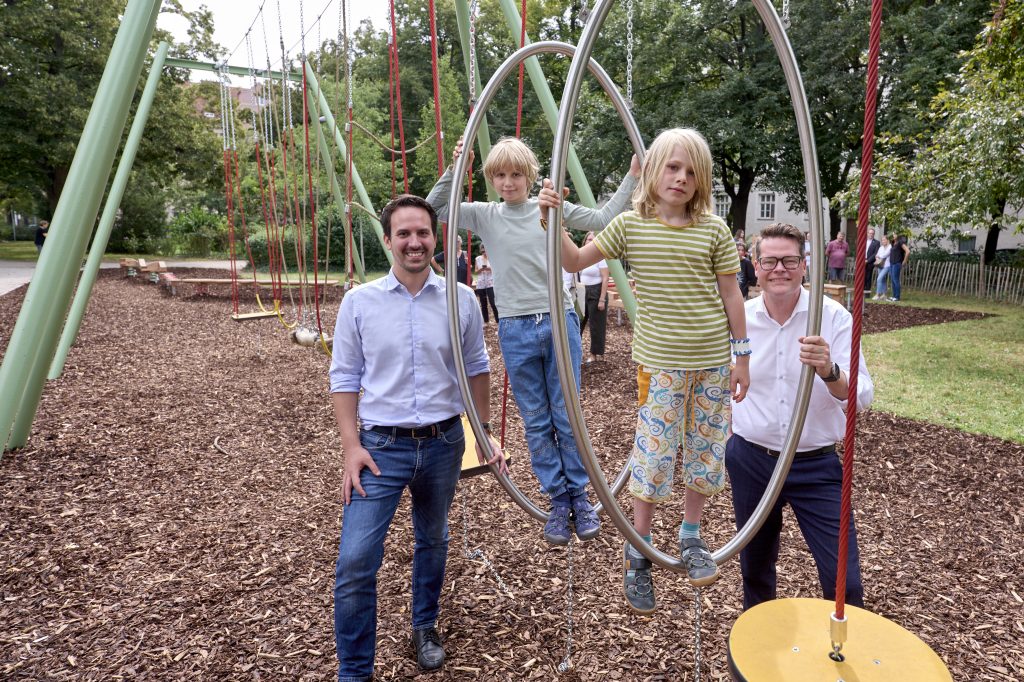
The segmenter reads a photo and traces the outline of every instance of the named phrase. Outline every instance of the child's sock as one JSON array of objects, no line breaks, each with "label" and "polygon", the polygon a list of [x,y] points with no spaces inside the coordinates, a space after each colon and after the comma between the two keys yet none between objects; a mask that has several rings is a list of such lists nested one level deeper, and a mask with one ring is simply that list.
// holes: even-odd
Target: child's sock
[{"label": "child's sock", "polygon": [[571,503],[570,496],[568,492],[564,492],[560,494],[551,498],[552,507],[569,507]]},{"label": "child's sock", "polygon": [[648,544],[652,544],[652,534],[649,534],[641,536],[644,541]]},{"label": "child's sock", "polygon": [[681,525],[679,533],[679,538],[680,540],[688,538],[700,538],[700,524],[698,523],[693,524],[689,523],[684,520]]},{"label": "child's sock", "polygon": [[[644,556],[642,553],[631,545],[629,545],[629,553],[631,557],[638,558],[643,558]],[[641,537],[648,545],[652,544],[652,536],[649,534],[641,536]]]}]

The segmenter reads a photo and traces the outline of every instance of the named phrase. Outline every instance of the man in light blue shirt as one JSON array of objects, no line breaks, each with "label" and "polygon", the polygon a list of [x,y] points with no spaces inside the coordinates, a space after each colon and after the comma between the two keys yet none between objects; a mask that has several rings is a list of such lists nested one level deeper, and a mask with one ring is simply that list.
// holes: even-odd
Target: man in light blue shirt
[{"label": "man in light blue shirt", "polygon": [[[376,637],[376,576],[383,559],[383,542],[405,487],[410,489],[415,540],[412,573],[412,640],[421,669],[434,671],[444,663],[444,652],[436,627],[449,538],[447,520],[466,447],[460,413],[465,409],[458,386],[449,328],[445,281],[430,271],[430,263],[436,243],[437,217],[433,208],[420,197],[401,195],[385,206],[381,218],[386,245],[395,258],[388,276],[348,292],[343,300],[336,323],[330,379],[333,406],[345,456],[343,487],[344,508],[335,582],[335,630],[340,682],[361,682],[372,679]],[[474,400],[489,432],[489,360],[484,342],[482,316],[473,291],[459,283],[458,311],[466,369]],[[507,472],[501,448],[489,437],[492,456],[488,462]],[[477,453],[482,463],[486,459],[478,444]]]}]

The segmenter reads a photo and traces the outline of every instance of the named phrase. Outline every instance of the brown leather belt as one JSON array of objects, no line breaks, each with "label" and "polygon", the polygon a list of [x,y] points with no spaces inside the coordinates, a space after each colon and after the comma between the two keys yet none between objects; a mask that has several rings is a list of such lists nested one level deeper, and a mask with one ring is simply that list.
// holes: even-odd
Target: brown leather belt
[{"label": "brown leather belt", "polygon": [[459,414],[433,424],[413,428],[381,426],[371,426],[370,430],[395,437],[423,439],[436,437],[456,424],[460,418]]}]

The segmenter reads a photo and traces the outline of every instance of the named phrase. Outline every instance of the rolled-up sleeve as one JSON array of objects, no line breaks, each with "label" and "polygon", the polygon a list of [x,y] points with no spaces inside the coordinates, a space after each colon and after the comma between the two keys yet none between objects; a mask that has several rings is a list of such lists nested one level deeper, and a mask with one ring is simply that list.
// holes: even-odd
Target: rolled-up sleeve
[{"label": "rolled-up sleeve", "polygon": [[629,208],[633,191],[636,186],[637,180],[634,176],[627,174],[616,191],[603,207],[597,209],[593,209],[566,202],[563,211],[565,225],[570,229],[590,231],[601,231],[610,223],[613,218]]},{"label": "rolled-up sleeve", "polygon": [[361,386],[361,379],[364,367],[361,336],[359,330],[357,297],[350,294],[343,299],[336,323],[333,341],[332,361],[329,373],[331,393],[359,393]]},{"label": "rolled-up sleeve", "polygon": [[[852,376],[850,368],[851,355],[850,351],[852,338],[852,317],[848,314],[833,318],[833,333],[829,344],[831,359],[839,365],[840,369],[846,372],[848,378]],[[867,408],[873,400],[874,394],[873,382],[869,374],[863,352],[861,352],[859,359],[859,366],[857,376],[857,398],[856,403],[858,412]],[[836,399],[845,411],[848,405],[849,399],[843,401]]]},{"label": "rolled-up sleeve", "polygon": [[489,359],[484,339],[482,313],[474,292],[465,285],[459,284],[459,301],[463,351],[467,375],[471,377],[481,375],[489,372]]}]

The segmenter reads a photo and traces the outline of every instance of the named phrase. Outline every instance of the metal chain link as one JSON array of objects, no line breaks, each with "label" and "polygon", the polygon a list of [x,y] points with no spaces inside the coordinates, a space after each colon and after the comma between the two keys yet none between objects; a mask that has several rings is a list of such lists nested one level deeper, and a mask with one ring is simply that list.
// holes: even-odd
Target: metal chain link
[{"label": "metal chain link", "polygon": [[501,592],[514,601],[515,597],[492,563],[480,548],[469,550],[468,529],[469,523],[465,495],[460,496],[462,516],[463,536],[463,553],[465,558],[470,561],[479,561],[488,569],[498,586]]},{"label": "metal chain link", "polygon": [[349,39],[348,28],[351,24],[351,4],[346,4],[345,46],[346,58],[347,84],[347,105],[349,109],[353,109],[353,64],[354,50]]},{"label": "metal chain link", "polygon": [[222,137],[223,142],[222,151],[228,150],[228,133],[226,113],[225,82],[225,74],[223,64],[218,64],[218,78],[220,98],[220,109]]},{"label": "metal chain link", "polygon": [[[257,82],[254,67],[253,69],[254,56],[251,41],[251,31],[247,31],[245,38],[249,75],[251,80],[253,97],[257,97]],[[250,109],[252,124],[252,130],[254,138],[254,142],[258,143],[260,139],[260,135],[256,113],[255,109]],[[259,109],[259,99],[256,100],[256,110]]]},{"label": "metal chain link", "polygon": [[469,24],[469,45],[470,49],[469,72],[469,103],[471,108],[475,107],[476,103],[476,22],[479,8],[478,4],[478,0],[472,0],[470,5]]},{"label": "metal chain link", "polygon": [[[261,12],[261,23],[264,40],[265,52],[267,67],[264,82],[265,95],[267,100],[267,107],[264,116],[266,123],[267,132],[266,143],[271,149],[274,145],[274,130],[273,115],[274,109],[273,82],[271,76],[271,61],[269,53],[269,42],[266,30],[265,22]],[[267,82],[271,84],[267,88]]]},{"label": "metal chain link", "polygon": [[590,16],[591,11],[586,0],[583,0],[579,12],[578,16],[581,22],[585,25],[587,24]]},{"label": "metal chain link", "polygon": [[791,26],[790,13],[790,4],[789,0],[783,0],[782,9],[782,14],[781,21],[784,28],[787,29]]},{"label": "metal chain link", "polygon": [[571,536],[567,548],[567,601],[566,614],[567,630],[566,653],[565,657],[557,667],[558,672],[564,674],[573,668],[571,657],[573,653],[574,639],[574,622],[573,618],[574,612],[574,540]]},{"label": "metal chain link", "polygon": [[694,604],[695,610],[695,617],[694,621],[695,627],[695,649],[694,682],[700,682],[702,678],[702,670],[703,666],[702,661],[702,609],[701,588],[695,588]]},{"label": "metal chain link", "polygon": [[633,27],[634,5],[634,0],[626,0],[626,8],[627,16],[626,25],[627,39],[626,62],[627,79],[626,90],[626,99],[629,106],[633,107],[633,61],[634,39]]}]

